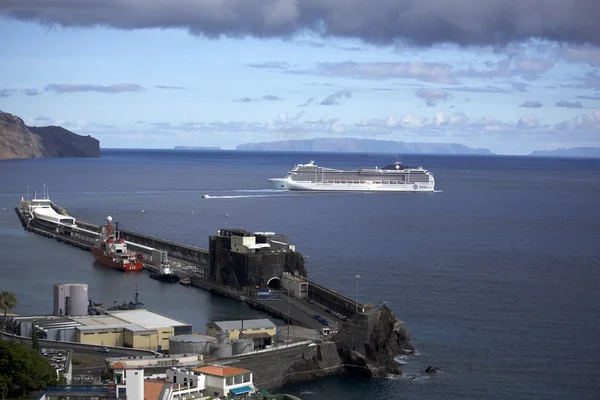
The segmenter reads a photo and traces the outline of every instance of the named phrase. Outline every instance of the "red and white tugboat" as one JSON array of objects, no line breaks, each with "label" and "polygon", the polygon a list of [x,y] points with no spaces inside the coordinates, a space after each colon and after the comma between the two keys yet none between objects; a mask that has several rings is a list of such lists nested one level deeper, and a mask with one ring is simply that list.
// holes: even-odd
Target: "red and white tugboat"
[{"label": "red and white tugboat", "polygon": [[136,253],[128,251],[124,238],[120,238],[118,232],[113,233],[111,228],[112,216],[107,216],[107,236],[100,244],[92,246],[91,250],[98,263],[116,269],[124,271],[142,271],[143,265],[138,259]]}]

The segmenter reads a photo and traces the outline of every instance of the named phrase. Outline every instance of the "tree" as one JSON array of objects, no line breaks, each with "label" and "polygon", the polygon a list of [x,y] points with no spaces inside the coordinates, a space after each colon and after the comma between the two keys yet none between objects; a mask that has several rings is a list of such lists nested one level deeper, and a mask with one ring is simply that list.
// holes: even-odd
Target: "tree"
[{"label": "tree", "polygon": [[3,316],[1,328],[1,338],[4,339],[4,332],[6,324],[7,315],[8,311],[12,309],[17,305],[17,301],[16,296],[13,292],[7,290],[0,293],[0,309],[3,313]]},{"label": "tree", "polygon": [[46,387],[56,385],[57,381],[57,375],[56,371],[45,358],[36,351],[27,346],[7,341],[0,341],[0,391],[3,397],[13,398],[22,397],[28,392],[35,390],[45,389]]},{"label": "tree", "polygon": [[39,352],[39,347],[38,336],[37,332],[36,321],[33,321],[32,324],[32,348],[37,351]]}]

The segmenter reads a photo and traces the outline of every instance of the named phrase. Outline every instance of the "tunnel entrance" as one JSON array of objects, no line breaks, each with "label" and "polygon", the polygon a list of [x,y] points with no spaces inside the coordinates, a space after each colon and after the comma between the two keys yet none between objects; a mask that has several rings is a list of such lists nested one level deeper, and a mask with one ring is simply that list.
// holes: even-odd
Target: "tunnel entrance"
[{"label": "tunnel entrance", "polygon": [[279,290],[281,289],[281,282],[280,278],[276,277],[272,277],[267,281],[267,285],[270,289]]}]

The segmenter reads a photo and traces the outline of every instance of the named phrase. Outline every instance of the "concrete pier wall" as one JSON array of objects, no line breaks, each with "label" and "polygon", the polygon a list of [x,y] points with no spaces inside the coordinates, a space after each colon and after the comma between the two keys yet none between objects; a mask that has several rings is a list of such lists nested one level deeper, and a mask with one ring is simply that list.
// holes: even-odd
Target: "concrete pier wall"
[{"label": "concrete pier wall", "polygon": [[208,250],[199,248],[189,245],[174,242],[124,230],[120,230],[121,237],[128,241],[167,252],[170,257],[196,264],[208,265],[209,261],[209,254]]}]

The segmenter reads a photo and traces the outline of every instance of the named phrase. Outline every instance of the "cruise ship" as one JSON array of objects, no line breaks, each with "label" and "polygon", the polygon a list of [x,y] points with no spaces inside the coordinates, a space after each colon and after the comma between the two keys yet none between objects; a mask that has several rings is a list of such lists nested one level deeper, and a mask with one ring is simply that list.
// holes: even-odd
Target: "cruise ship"
[{"label": "cruise ship", "polygon": [[374,191],[397,192],[433,192],[435,181],[432,173],[421,167],[415,168],[404,166],[400,161],[381,168],[363,168],[352,170],[339,170],[317,166],[313,160],[306,164],[298,164],[283,178],[274,178],[268,179],[277,190],[332,191]]}]

